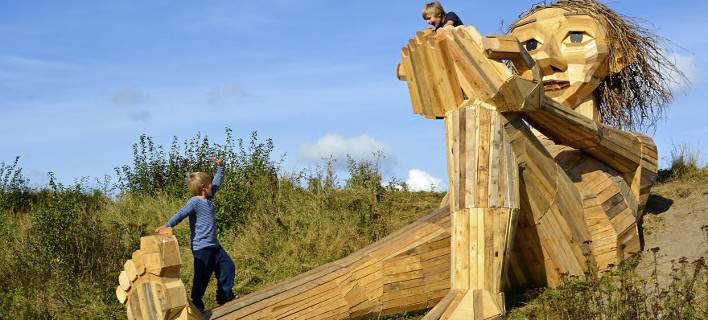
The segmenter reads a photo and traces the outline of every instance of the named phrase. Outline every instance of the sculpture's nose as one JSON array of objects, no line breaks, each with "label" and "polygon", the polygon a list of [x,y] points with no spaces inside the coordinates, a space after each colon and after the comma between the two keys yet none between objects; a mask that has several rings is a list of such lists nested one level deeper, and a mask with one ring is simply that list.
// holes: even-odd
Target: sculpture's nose
[{"label": "sculpture's nose", "polygon": [[567,65],[563,58],[558,44],[554,38],[549,41],[533,53],[533,57],[539,65],[543,76],[551,75],[558,72],[565,72],[567,69]]}]

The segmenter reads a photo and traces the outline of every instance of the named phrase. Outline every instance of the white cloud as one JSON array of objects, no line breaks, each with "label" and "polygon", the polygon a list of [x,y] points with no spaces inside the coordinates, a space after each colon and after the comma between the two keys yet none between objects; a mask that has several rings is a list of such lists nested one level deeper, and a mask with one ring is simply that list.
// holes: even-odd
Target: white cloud
[{"label": "white cloud", "polygon": [[669,58],[676,66],[679,70],[683,72],[689,82],[690,83],[683,83],[682,79],[677,75],[672,75],[673,81],[671,89],[674,91],[683,90],[687,89],[687,86],[695,83],[698,79],[698,68],[695,59],[694,55],[688,55],[672,54]]},{"label": "white cloud", "polygon": [[408,171],[408,179],[405,181],[411,191],[423,191],[440,190],[442,185],[442,180],[433,176],[426,172],[415,168]]},{"label": "white cloud", "polygon": [[364,134],[356,137],[347,138],[336,134],[326,134],[313,143],[307,142],[299,147],[299,157],[308,161],[317,162],[331,157],[341,163],[347,156],[351,156],[354,160],[370,160],[374,159],[377,152],[389,156],[389,148],[383,143]]}]

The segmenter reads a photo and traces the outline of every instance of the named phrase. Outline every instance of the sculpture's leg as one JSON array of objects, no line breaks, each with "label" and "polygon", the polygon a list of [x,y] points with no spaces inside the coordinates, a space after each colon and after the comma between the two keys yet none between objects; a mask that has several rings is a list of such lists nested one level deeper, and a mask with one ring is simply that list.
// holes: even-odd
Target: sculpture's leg
[{"label": "sculpture's leg", "polygon": [[445,119],[448,155],[449,195],[451,217],[451,273],[451,291],[441,304],[428,314],[426,319],[486,319],[500,317],[504,311],[504,305],[502,281],[510,252],[519,206],[517,164],[504,129],[504,118],[498,111],[482,103],[475,103],[467,107],[448,112]]},{"label": "sculpture's leg", "polygon": [[509,276],[515,284],[524,284],[528,282],[539,285],[545,282],[552,287],[559,284],[564,274],[581,275],[586,271],[588,266],[594,267],[594,263],[588,254],[587,243],[591,239],[583,212],[582,197],[573,183],[521,118],[509,114],[505,129],[511,140],[511,144],[521,168],[521,208],[519,226],[516,236]]},{"label": "sculpture's leg", "polygon": [[[631,186],[627,183],[622,174],[581,151],[565,146],[557,145],[547,138],[540,136],[541,141],[583,194],[585,217],[592,240],[592,252],[599,270],[603,271],[617,265],[623,260],[640,251],[640,239],[637,225],[640,220],[647,193],[656,175],[656,170],[647,165],[653,163],[647,160],[637,170],[636,179],[627,179],[636,183]],[[642,158],[648,157],[655,148],[647,147],[647,155]],[[644,150],[644,145],[653,146],[650,139],[647,144],[641,144]]]},{"label": "sculpture's leg", "polygon": [[292,318],[317,319],[369,318],[408,311],[424,310],[432,307],[448,293],[450,284],[450,211],[445,207],[397,231],[385,238],[344,258],[327,264],[295,277],[270,286],[212,310],[211,319],[288,319]]}]

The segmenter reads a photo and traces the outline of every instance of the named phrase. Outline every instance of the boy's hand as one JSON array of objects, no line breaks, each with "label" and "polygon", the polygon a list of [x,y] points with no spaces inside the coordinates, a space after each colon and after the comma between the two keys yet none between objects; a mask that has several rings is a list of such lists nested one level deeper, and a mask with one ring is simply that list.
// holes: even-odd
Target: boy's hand
[{"label": "boy's hand", "polygon": [[156,228],[154,232],[157,234],[166,235],[172,235],[172,229],[171,227],[161,226],[157,228]]},{"label": "boy's hand", "polygon": [[210,159],[216,164],[214,165],[221,166],[222,161],[218,159],[215,157],[210,157]]}]

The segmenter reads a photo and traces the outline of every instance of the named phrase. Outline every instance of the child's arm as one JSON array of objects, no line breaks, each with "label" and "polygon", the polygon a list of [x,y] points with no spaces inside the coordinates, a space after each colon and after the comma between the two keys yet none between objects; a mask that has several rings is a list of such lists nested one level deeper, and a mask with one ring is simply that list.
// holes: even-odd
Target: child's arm
[{"label": "child's arm", "polygon": [[159,227],[155,230],[156,233],[171,234],[171,228],[180,223],[183,219],[189,215],[194,212],[194,202],[191,198],[184,207],[183,207],[168,220],[163,226]]},{"label": "child's arm", "polygon": [[217,158],[212,158],[212,160],[217,166],[216,172],[212,182],[211,191],[212,189],[212,197],[215,195],[222,182],[224,174],[224,167],[222,164],[221,160],[215,159]]}]

